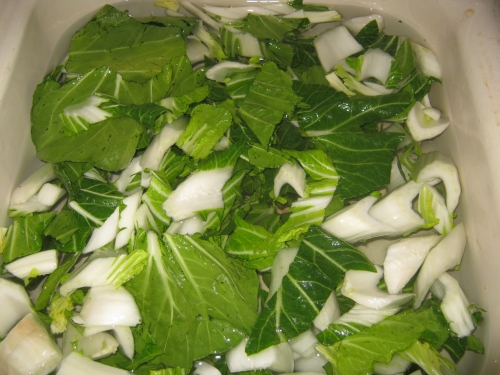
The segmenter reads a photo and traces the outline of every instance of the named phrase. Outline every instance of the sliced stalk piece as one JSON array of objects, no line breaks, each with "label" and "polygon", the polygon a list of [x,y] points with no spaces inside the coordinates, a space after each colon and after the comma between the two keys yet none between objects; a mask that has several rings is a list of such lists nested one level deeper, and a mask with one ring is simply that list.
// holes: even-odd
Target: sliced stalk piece
[{"label": "sliced stalk piece", "polygon": [[186,54],[192,65],[199,63],[204,61],[205,56],[210,56],[210,52],[207,46],[200,41],[199,39],[192,35],[189,35],[186,39]]},{"label": "sliced stalk piece", "polygon": [[[212,28],[217,32],[219,32],[221,25],[220,23],[219,23],[190,2],[186,0],[181,0],[180,2],[181,6],[194,16],[199,19]],[[204,39],[200,38],[199,39],[203,41],[203,40]],[[197,34],[193,32],[193,34],[195,34],[196,35]]]},{"label": "sliced stalk piece", "polygon": [[306,358],[300,358],[294,361],[294,371],[301,373],[308,372],[312,372],[316,374],[322,374],[326,375],[326,372],[323,367],[328,361],[326,358],[318,353],[314,355]]},{"label": "sliced stalk piece", "polygon": [[371,238],[386,235],[391,235],[397,232],[395,228],[380,221],[372,217],[369,213],[369,211],[377,200],[377,197],[369,196],[339,211],[324,221],[321,227],[330,233],[348,242],[354,243]]},{"label": "sliced stalk piece", "polygon": [[295,10],[293,7],[286,3],[272,3],[268,4],[262,3],[264,4],[260,7],[262,8],[276,12],[280,14],[288,14],[294,11]]},{"label": "sliced stalk piece", "polygon": [[368,16],[357,17],[344,21],[343,24],[346,28],[354,34],[357,34],[362,29],[370,22],[374,20],[378,23],[379,31],[383,31],[385,27],[385,23],[384,19],[381,15],[377,14],[373,14]]},{"label": "sliced stalk piece", "polygon": [[225,50],[229,56],[234,57],[237,55],[247,57],[253,57],[255,56],[262,57],[263,53],[261,49],[260,43],[258,39],[249,33],[244,32],[228,25],[224,25],[222,29],[221,36]]},{"label": "sliced stalk piece", "polygon": [[141,323],[141,318],[140,313],[133,297],[124,287],[117,288],[113,285],[109,286],[100,286],[91,288],[88,292],[84,300],[80,314],[73,317],[73,321],[84,326],[103,326],[110,325],[135,326]]},{"label": "sliced stalk piece", "polygon": [[370,77],[375,78],[384,85],[389,75],[392,63],[394,59],[391,55],[377,48],[378,49],[368,49],[368,51],[364,53],[363,60],[360,73],[359,80],[362,81]]},{"label": "sliced stalk piece", "polygon": [[8,264],[4,265],[5,269],[13,275],[19,278],[24,279],[29,277],[33,277],[50,274],[58,268],[58,254],[57,250],[47,250],[19,258]]},{"label": "sliced stalk piece", "polygon": [[42,204],[46,206],[52,207],[66,194],[65,190],[54,184],[46,183],[42,187],[38,193],[38,201]]},{"label": "sliced stalk piece", "polygon": [[377,91],[380,95],[387,95],[393,93],[394,91],[393,89],[389,89],[385,88],[385,86],[375,83],[367,81],[362,83],[370,89]]},{"label": "sliced stalk piece", "polygon": [[293,354],[290,345],[287,343],[283,343],[269,347],[258,353],[248,356],[245,352],[245,348],[249,338],[245,338],[235,347],[229,350],[226,354],[226,360],[228,368],[232,373],[244,371],[251,371],[268,368],[270,370],[277,373],[288,372],[292,372],[294,368]]},{"label": "sliced stalk piece", "polygon": [[435,111],[430,111],[436,109],[426,107],[420,102],[416,102],[408,114],[407,123],[409,129],[412,136],[415,141],[421,141],[433,138],[439,135],[447,129],[450,124],[449,118],[443,118]]},{"label": "sliced stalk piece", "polygon": [[232,171],[232,167],[226,167],[205,171],[195,171],[172,192],[163,205],[167,215],[176,221],[180,221],[193,216],[196,212],[215,209],[224,207],[224,202],[222,196],[222,189],[231,176]]},{"label": "sliced stalk piece", "polygon": [[367,96],[377,96],[384,95],[380,89],[375,89],[363,83],[358,81],[354,76],[347,72],[343,66],[339,64],[336,69],[335,73],[344,80],[344,84],[347,88],[351,90]]},{"label": "sliced stalk piece", "polygon": [[405,234],[425,225],[425,221],[418,213],[413,210],[413,201],[419,193],[421,189],[421,184],[410,180],[409,182],[397,188],[384,197],[371,208],[368,213],[374,218],[385,224],[397,229],[398,234]]},{"label": "sliced stalk piece", "polygon": [[130,327],[126,326],[113,326],[113,334],[119,344],[119,347],[122,351],[125,356],[131,360],[133,359],[134,353],[134,338]]},{"label": "sliced stalk piece", "polygon": [[62,360],[56,375],[130,375],[130,373],[124,370],[102,364],[75,352],[72,352]]},{"label": "sliced stalk piece", "polygon": [[274,193],[275,197],[279,196],[281,189],[285,184],[289,184],[296,192],[300,197],[304,198],[304,194],[306,185],[306,174],[304,170],[299,163],[284,163],[280,168],[274,180]]},{"label": "sliced stalk piece", "polygon": [[446,271],[455,267],[460,264],[466,244],[466,235],[463,223],[460,223],[430,251],[425,260],[414,283],[413,291],[416,295],[414,305],[415,309],[419,307],[427,294],[428,290],[437,278]]},{"label": "sliced stalk piece", "polygon": [[427,183],[431,185],[435,185],[437,181],[435,180],[441,180],[445,186],[446,194],[446,205],[450,214],[454,212],[458,204],[461,192],[461,189],[458,171],[451,158],[436,151],[421,155],[417,160],[415,171],[416,181],[423,183]]},{"label": "sliced stalk piece", "polygon": [[412,48],[414,52],[417,66],[421,73],[428,77],[433,77],[440,80],[442,79],[442,73],[440,65],[436,55],[430,50],[424,47],[417,43],[411,42]]},{"label": "sliced stalk piece", "polygon": [[24,375],[28,374],[37,375],[46,375],[55,370],[62,357],[61,351],[42,324],[34,315],[30,313],[25,316],[9,333],[6,338],[0,342],[0,361],[2,374],[15,375]]},{"label": "sliced stalk piece", "polygon": [[341,60],[351,55],[362,51],[363,47],[355,40],[346,27],[342,26],[339,26],[333,29],[328,30],[314,39],[314,43],[318,57],[324,70],[327,72],[331,71]]},{"label": "sliced stalk piece", "polygon": [[27,314],[31,312],[31,301],[26,291],[23,286],[4,278],[0,278],[0,306],[3,306],[0,310],[0,338],[4,338],[12,327]]},{"label": "sliced stalk piece", "polygon": [[343,82],[335,72],[331,72],[325,76],[331,87],[332,87],[338,91],[343,92],[348,96],[352,96],[357,95],[352,91],[347,88]]},{"label": "sliced stalk piece", "polygon": [[270,300],[271,298],[276,292],[280,287],[284,276],[288,273],[290,264],[292,263],[298,251],[298,247],[293,248],[284,248],[279,250],[274,258],[273,263],[271,269],[271,281],[270,281],[268,297],[266,302]]},{"label": "sliced stalk piece", "polygon": [[169,148],[177,142],[184,132],[189,121],[188,117],[184,116],[177,119],[173,122],[164,126],[159,134],[153,138],[153,139],[146,149],[140,160],[140,165],[143,169],[158,170],[162,160]]},{"label": "sliced stalk piece", "polygon": [[430,250],[440,241],[442,237],[437,235],[422,236],[407,238],[392,244],[388,247],[383,266],[384,268],[384,279],[386,283],[389,294],[400,294],[403,288],[415,274],[421,266]]},{"label": "sliced stalk piece", "polygon": [[142,195],[141,191],[123,199],[123,203],[127,206],[120,214],[118,225],[119,231],[115,239],[115,249],[119,249],[127,245],[134,229],[134,220],[135,214],[140,205]]},{"label": "sliced stalk piece", "polygon": [[380,280],[383,276],[383,269],[379,266],[376,265],[377,271],[376,273],[367,271],[356,271],[350,270],[345,273],[344,282],[341,289],[342,294],[358,303],[370,308],[378,310],[381,309],[400,306],[412,299],[414,295],[410,293],[405,293],[396,295],[390,294],[384,291],[380,290],[377,286]]},{"label": "sliced stalk piece", "polygon": [[423,183],[417,205],[417,209],[418,211],[427,223],[434,224],[433,227],[439,234],[446,235],[453,229],[453,216],[448,211],[444,199],[438,191],[433,187]]},{"label": "sliced stalk piece", "polygon": [[289,344],[293,352],[295,360],[299,358],[308,358],[316,355],[317,353],[315,347],[319,342],[315,335],[311,329],[308,330],[289,340]]},{"label": "sliced stalk piece", "polygon": [[193,374],[194,375],[221,375],[221,373],[217,368],[210,364],[204,361],[195,361],[194,365]]},{"label": "sliced stalk piece", "polygon": [[200,21],[193,27],[192,32],[197,38],[207,46],[210,52],[210,57],[215,58],[220,61],[225,60],[227,57],[223,50],[222,46],[219,43],[205,28],[202,20],[198,20]]},{"label": "sliced stalk piece", "polygon": [[149,208],[147,204],[143,203],[139,207],[136,212],[134,218],[134,222],[136,229],[141,229],[147,232],[151,230],[157,232],[155,233],[160,233],[160,229],[156,223],[155,219]]},{"label": "sliced stalk piece", "polygon": [[459,337],[465,337],[470,335],[474,331],[475,326],[471,316],[468,311],[469,303],[457,280],[455,279],[449,274],[445,272],[435,281],[431,287],[431,291],[433,295],[442,300],[441,309],[450,326],[450,329]]},{"label": "sliced stalk piece", "polygon": [[142,172],[142,168],[140,162],[142,156],[134,157],[127,167],[121,172],[120,177],[116,180],[115,185],[118,191],[125,193],[127,188],[131,182],[135,174]]},{"label": "sliced stalk piece", "polygon": [[16,205],[27,202],[30,198],[36,194],[44,184],[52,180],[57,177],[54,170],[54,164],[48,163],[42,166],[29,177],[20,184],[13,192],[11,196],[10,203],[11,206]]},{"label": "sliced stalk piece", "polygon": [[338,12],[334,10],[326,11],[310,11],[298,10],[288,14],[282,17],[285,18],[307,18],[311,24],[330,22],[337,22],[341,20],[341,16]]},{"label": "sliced stalk piece", "polygon": [[63,342],[62,346],[65,357],[74,351],[81,353],[87,357],[91,357],[93,360],[104,358],[116,352],[118,348],[119,343],[111,334],[104,332],[98,332],[88,336],[81,335],[75,327],[71,324],[69,324],[66,331],[63,336]]},{"label": "sliced stalk piece", "polygon": [[334,324],[339,324],[348,325],[352,323],[358,324],[363,326],[370,327],[382,321],[389,316],[395,315],[400,309],[400,307],[393,307],[382,309],[376,310],[372,308],[367,307],[360,304],[355,304],[353,308],[344,314],[334,321]]},{"label": "sliced stalk piece", "polygon": [[39,199],[37,194],[30,198],[25,202],[18,204],[10,206],[8,211],[9,217],[14,218],[27,215],[31,213],[41,212],[45,212],[49,211],[52,207],[40,203]]},{"label": "sliced stalk piece", "polygon": [[250,71],[256,69],[257,65],[251,65],[238,62],[230,61],[223,61],[213,66],[206,71],[206,77],[209,79],[214,80],[218,82],[224,82],[224,81],[228,75],[234,73]]},{"label": "sliced stalk piece", "polygon": [[69,296],[74,290],[85,287],[91,287],[112,285],[116,287],[121,285],[140,272],[147,263],[148,256],[146,251],[140,249],[128,254],[122,254],[115,257],[103,257],[94,259],[90,259],[75,272],[71,276],[60,288],[60,292],[62,296]]},{"label": "sliced stalk piece", "polygon": [[[388,192],[391,192],[397,188],[405,184],[407,180],[406,181],[402,174],[398,164],[398,160],[397,155],[396,158],[395,156],[391,165],[391,176],[389,185],[386,186]],[[408,180],[409,178],[409,171],[405,166],[401,165],[401,168],[405,174],[407,178]]]},{"label": "sliced stalk piece", "polygon": [[102,226],[94,230],[89,241],[81,253],[85,254],[94,251],[106,245],[115,239],[118,231],[119,215],[119,207],[117,207],[111,216],[106,219]]},{"label": "sliced stalk piece", "polygon": [[313,324],[315,328],[321,331],[327,329],[328,325],[332,323],[340,317],[340,309],[335,292],[333,291],[325,302],[325,303],[319,313],[314,320]]},{"label": "sliced stalk piece", "polygon": [[276,11],[262,7],[254,6],[239,6],[231,7],[209,6],[203,6],[203,10],[208,13],[223,18],[235,20],[244,20],[250,13],[256,15],[275,15],[279,13]]},{"label": "sliced stalk piece", "polygon": [[204,233],[207,228],[216,214],[215,212],[211,212],[207,217],[207,220],[205,221],[198,215],[189,218],[181,221],[172,223],[167,230],[167,233],[175,234],[192,235],[196,233]]}]

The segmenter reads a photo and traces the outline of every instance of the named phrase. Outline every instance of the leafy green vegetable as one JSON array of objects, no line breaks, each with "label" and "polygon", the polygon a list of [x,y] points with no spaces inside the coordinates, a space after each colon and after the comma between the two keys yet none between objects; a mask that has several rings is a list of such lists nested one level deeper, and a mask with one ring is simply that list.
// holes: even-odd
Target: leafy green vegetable
[{"label": "leafy green vegetable", "polygon": [[142,272],[128,282],[127,289],[132,292],[140,309],[143,313],[143,321],[146,329],[150,332],[157,345],[165,352],[161,356],[169,366],[190,367],[193,360],[203,357],[211,353],[225,351],[241,340],[250,330],[255,320],[257,308],[257,277],[251,270],[247,270],[237,263],[227,258],[222,250],[207,242],[187,236],[166,234],[164,242],[159,240],[155,233],[150,232],[147,237],[148,265]]},{"label": "leafy green vegetable", "polygon": [[9,263],[18,258],[36,253],[42,250],[43,236],[44,231],[56,214],[53,211],[48,213],[34,214],[29,216],[16,218],[13,223],[8,229],[5,241],[5,247],[2,256],[2,260],[4,264]]},{"label": "leafy green vegetable", "polygon": [[[283,279],[281,287],[265,304],[254,327],[246,348],[248,354],[256,353],[270,346],[282,342],[281,335],[285,338],[292,338],[309,329],[311,323],[319,312],[329,295],[341,279],[345,271],[352,269],[376,272],[373,264],[360,252],[348,244],[334,237],[318,227],[312,226],[300,244],[299,250],[286,275]],[[316,285],[312,289],[310,285]]]},{"label": "leafy green vegetable", "polygon": [[174,57],[185,55],[185,45],[180,29],[176,27],[160,27],[141,23],[128,15],[128,12],[121,12],[112,6],[106,5],[88,24],[73,37],[66,66],[67,71],[80,74],[89,72],[96,67],[106,66],[118,72],[127,80],[143,83],[159,73],[164,65]]}]

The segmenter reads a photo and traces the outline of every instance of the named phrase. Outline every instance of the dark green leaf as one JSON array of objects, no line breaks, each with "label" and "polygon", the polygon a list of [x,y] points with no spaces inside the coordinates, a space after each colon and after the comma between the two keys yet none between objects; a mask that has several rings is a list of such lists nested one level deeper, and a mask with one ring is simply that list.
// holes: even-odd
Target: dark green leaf
[{"label": "dark green leaf", "polygon": [[289,339],[309,329],[311,323],[317,315],[330,294],[343,276],[345,271],[353,269],[370,271],[375,272],[375,268],[365,255],[347,243],[338,239],[318,227],[312,225],[301,243],[296,257],[290,265],[289,270],[277,292],[265,304],[250,337],[246,350],[248,354],[256,353],[270,346],[280,342],[280,333]]},{"label": "dark green leaf", "polygon": [[394,153],[399,143],[404,136],[396,133],[338,133],[319,137],[318,136],[317,141],[321,142],[331,157],[333,161],[340,178],[336,193],[345,199],[360,196],[368,193],[380,187],[389,183],[391,165]]},{"label": "dark green leaf", "polygon": [[36,311],[40,311],[48,306],[51,298],[56,288],[59,284],[62,277],[68,273],[75,264],[79,258],[80,253],[72,255],[53,272],[49,276],[45,281],[38,297],[35,304]]},{"label": "dark green leaf", "polygon": [[367,24],[355,35],[355,39],[365,48],[369,48],[377,44],[379,40],[383,35],[380,33],[378,23],[376,20],[372,20]]},{"label": "dark green leaf", "polygon": [[260,39],[270,39],[281,42],[287,33],[297,29],[300,27],[303,21],[302,19],[280,18],[269,16],[256,15],[249,13],[243,27],[240,27],[242,31],[249,33]]}]

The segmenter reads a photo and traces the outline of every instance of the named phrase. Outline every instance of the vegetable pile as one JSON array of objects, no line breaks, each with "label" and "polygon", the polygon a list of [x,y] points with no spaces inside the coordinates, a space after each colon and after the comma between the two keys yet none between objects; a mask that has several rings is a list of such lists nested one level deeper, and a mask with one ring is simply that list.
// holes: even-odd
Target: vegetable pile
[{"label": "vegetable pile", "polygon": [[[296,1],[259,7],[223,8],[166,0],[155,4],[166,8],[166,17],[135,19],[107,4],[73,37],[67,59],[38,85],[33,96],[31,136],[43,166],[13,191],[9,211],[13,224],[0,230],[3,276],[0,280],[0,367],[13,374],[189,374],[225,375],[238,372],[332,374],[457,374],[455,366],[467,350],[484,353],[483,344],[472,334],[482,318],[480,307],[470,304],[450,271],[459,268],[466,242],[464,226],[454,221],[461,190],[457,168],[449,157],[438,152],[422,153],[420,143],[440,135],[451,123],[428,101],[430,87],[443,78],[435,53],[405,37],[385,34],[383,16],[373,15],[344,20],[337,11]],[[392,238],[384,263],[376,266],[356,246],[377,237]],[[28,295],[38,288],[33,304]],[[444,348],[454,361],[441,355]]]}]

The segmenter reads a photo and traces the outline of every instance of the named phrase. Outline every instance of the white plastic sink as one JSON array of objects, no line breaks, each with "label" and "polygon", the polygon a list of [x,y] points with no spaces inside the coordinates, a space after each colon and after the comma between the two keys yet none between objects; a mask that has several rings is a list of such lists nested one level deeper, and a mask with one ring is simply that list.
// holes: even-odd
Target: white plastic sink
[{"label": "white plastic sink", "polygon": [[[496,0],[474,2],[466,0],[359,0],[320,0],[314,1],[338,9],[345,18],[363,14],[380,13],[387,17],[386,33],[406,34],[432,49],[437,55],[443,69],[443,86],[432,91],[433,103],[451,118],[453,125],[437,140],[430,143],[430,148],[438,148],[452,157],[459,168],[463,190],[457,217],[465,223],[468,236],[468,245],[459,275],[460,283],[470,301],[486,309],[485,321],[476,333],[484,342],[487,352],[485,356],[469,353],[459,366],[460,374],[479,375],[500,374],[500,95],[500,2]],[[129,9],[133,15],[144,16],[153,13],[163,14],[163,10],[153,7],[153,0],[130,0],[126,2],[114,0],[2,0],[0,15],[0,226],[7,226],[9,222],[6,213],[11,190],[39,165],[30,137],[30,118],[31,96],[36,86],[48,72],[62,61],[73,33],[79,28],[105,3],[111,3],[122,9]],[[251,1],[198,0],[203,3],[213,5],[273,3],[278,1],[257,0]]]}]

